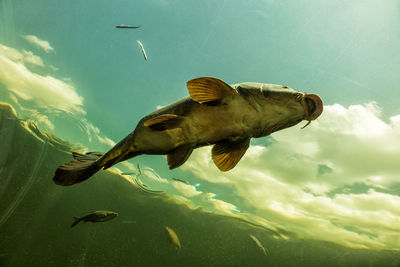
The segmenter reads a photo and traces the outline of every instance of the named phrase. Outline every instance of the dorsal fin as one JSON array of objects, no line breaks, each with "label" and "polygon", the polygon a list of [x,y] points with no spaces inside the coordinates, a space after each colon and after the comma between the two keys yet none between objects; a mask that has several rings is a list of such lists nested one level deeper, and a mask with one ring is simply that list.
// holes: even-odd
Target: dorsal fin
[{"label": "dorsal fin", "polygon": [[179,116],[174,114],[163,114],[158,116],[157,116],[148,120],[144,122],[144,126],[149,127],[155,130],[161,131],[170,128],[175,128],[179,122]]},{"label": "dorsal fin", "polygon": [[249,146],[250,138],[244,140],[236,142],[231,142],[227,141],[215,144],[212,149],[212,158],[216,166],[222,171],[227,171],[235,167],[247,150]]},{"label": "dorsal fin", "polygon": [[200,78],[192,79],[187,82],[187,86],[190,95],[193,100],[198,102],[201,104],[209,102],[218,101],[222,99],[227,96],[234,95],[232,94],[238,93],[233,88],[224,82],[216,78],[208,77],[202,77]]},{"label": "dorsal fin", "polygon": [[176,148],[171,152],[167,155],[167,161],[170,169],[173,169],[178,167],[185,163],[191,154],[193,150],[193,146],[190,144],[185,144],[187,145],[182,145]]}]

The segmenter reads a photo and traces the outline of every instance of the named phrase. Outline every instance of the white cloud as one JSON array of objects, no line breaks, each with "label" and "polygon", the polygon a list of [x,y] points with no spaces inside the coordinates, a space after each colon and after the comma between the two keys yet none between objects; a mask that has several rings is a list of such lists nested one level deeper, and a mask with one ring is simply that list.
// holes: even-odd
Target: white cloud
[{"label": "white cloud", "polygon": [[168,180],[165,179],[160,177],[157,172],[154,169],[147,167],[143,169],[142,170],[143,175],[152,180],[156,182],[161,183],[167,184],[169,183]]},{"label": "white cloud", "polygon": [[185,205],[189,207],[191,207],[193,205],[192,201],[180,195],[170,195],[169,197],[174,200],[178,203],[184,204]]},{"label": "white cloud", "polygon": [[107,137],[98,135],[97,138],[99,142],[108,146],[111,147],[115,146],[116,143],[114,141]]},{"label": "white cloud", "polygon": [[54,130],[54,128],[55,128],[53,124],[49,119],[47,115],[42,114],[38,111],[33,109],[29,110],[24,108],[22,109],[26,112],[27,111],[31,114],[31,118],[36,119],[39,125],[46,125],[47,129]]},{"label": "white cloud", "polygon": [[[33,64],[41,67],[45,66],[41,58],[37,56],[32,52],[23,50],[21,52],[13,48],[5,46],[0,44],[0,82],[7,89],[8,100],[13,102],[22,116],[26,118],[33,119],[39,123],[39,128],[43,129],[43,126],[51,131],[55,130],[53,119],[62,117],[72,121],[71,133],[75,130],[76,126],[85,133],[90,142],[97,141],[97,145],[105,145],[109,148],[115,145],[115,142],[109,138],[101,134],[100,130],[85,118],[86,113],[83,107],[83,98],[76,92],[76,88],[72,84],[71,78],[64,81],[51,76],[46,76],[38,74],[27,68],[25,64]],[[79,140],[85,142],[87,140]]]},{"label": "white cloud", "polygon": [[215,194],[213,193],[206,193],[205,196],[205,200],[212,204],[214,209],[225,214],[235,217],[239,217],[239,209],[234,205],[230,203],[226,202],[222,200],[217,199]]},{"label": "white cloud", "polygon": [[37,37],[38,36],[30,35],[26,35],[22,37],[27,40],[29,43],[33,44],[42,49],[47,53],[54,50],[53,46],[52,48],[48,41],[42,40]]},{"label": "white cloud", "polygon": [[124,166],[128,169],[132,171],[136,171],[137,170],[135,166],[131,163],[127,161],[124,161],[119,164],[122,164]]},{"label": "white cloud", "polygon": [[177,190],[181,192],[184,196],[189,197],[194,197],[199,195],[203,193],[199,191],[197,191],[195,186],[185,184],[181,182],[174,181],[173,183],[172,181],[172,186]]},{"label": "white cloud", "polygon": [[42,67],[44,67],[44,64],[42,60],[39,56],[34,55],[33,52],[24,50],[23,49],[22,54],[23,52],[24,62],[28,63]]},{"label": "white cloud", "polygon": [[56,110],[59,109],[69,113],[85,113],[83,109],[82,110],[83,101],[82,97],[77,94],[74,87],[62,81],[50,76],[43,76],[35,73],[26,68],[24,64],[25,61],[32,62],[39,64],[38,57],[32,55],[33,53],[26,52],[25,54],[19,52],[15,49],[0,45],[0,82],[6,86],[9,92],[11,92],[23,101],[28,101],[37,108],[48,108]]},{"label": "white cloud", "polygon": [[[399,235],[400,229],[400,191],[395,194],[381,189],[390,188],[393,183],[400,183],[400,165],[397,161],[400,157],[400,115],[394,116],[387,123],[380,118],[381,111],[375,102],[364,105],[354,105],[347,108],[340,105],[324,106],[324,112],[319,119],[303,130],[297,126],[272,134],[276,141],[268,146],[251,146],[239,164],[232,170],[226,173],[219,172],[210,159],[210,148],[197,148],[190,158],[181,168],[194,173],[197,177],[213,183],[228,184],[235,189],[232,195],[241,199],[244,205],[256,210],[252,215],[268,220],[268,226],[295,232],[306,237],[334,242],[355,247],[365,247],[383,249],[400,249]],[[357,184],[361,184],[366,188],[357,193],[351,191],[357,189]],[[340,190],[346,186],[348,190]]]},{"label": "white cloud", "polygon": [[79,122],[80,129],[87,134],[90,143],[91,142],[93,141],[93,137],[99,142],[111,148],[111,147],[115,146],[115,142],[109,138],[100,134],[100,130],[99,128],[95,126],[85,118],[81,118]]},{"label": "white cloud", "polygon": [[28,63],[42,67],[44,66],[44,64],[41,58],[30,51],[22,50],[21,54],[18,50],[6,46],[0,45],[0,55],[6,55],[8,59],[21,64]]}]

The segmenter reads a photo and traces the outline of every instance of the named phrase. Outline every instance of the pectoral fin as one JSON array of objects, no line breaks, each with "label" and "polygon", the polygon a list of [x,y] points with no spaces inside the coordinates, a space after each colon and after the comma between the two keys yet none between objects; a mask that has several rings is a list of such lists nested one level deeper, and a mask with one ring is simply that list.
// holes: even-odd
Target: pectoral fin
[{"label": "pectoral fin", "polygon": [[227,171],[235,167],[240,160],[246,152],[249,146],[250,139],[246,139],[238,142],[229,142],[227,141],[215,144],[212,149],[212,158],[216,166],[222,171]]},{"label": "pectoral fin", "polygon": [[202,77],[200,78],[192,79],[187,82],[187,86],[190,95],[193,100],[198,102],[202,104],[204,103],[222,100],[224,97],[232,95],[238,93],[233,88],[224,82],[216,78],[208,77]]},{"label": "pectoral fin", "polygon": [[183,145],[178,147],[171,152],[167,155],[167,161],[170,169],[173,169],[178,167],[185,163],[191,154],[193,150],[193,146],[189,144],[187,145]]},{"label": "pectoral fin", "polygon": [[150,119],[144,122],[144,126],[152,128],[152,129],[160,131],[171,128],[176,128],[179,123],[181,118],[177,115],[173,114],[163,114],[156,117]]}]

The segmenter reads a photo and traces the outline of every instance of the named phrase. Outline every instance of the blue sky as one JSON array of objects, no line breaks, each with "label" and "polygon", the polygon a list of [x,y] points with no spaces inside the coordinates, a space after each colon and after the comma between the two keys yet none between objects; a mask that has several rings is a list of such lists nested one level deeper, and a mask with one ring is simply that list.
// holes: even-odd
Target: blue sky
[{"label": "blue sky", "polygon": [[[252,81],[287,85],[297,90],[320,95],[327,107],[325,114],[309,127],[301,131],[298,127],[273,136],[273,146],[253,146],[248,159],[265,159],[271,168],[264,169],[264,161],[256,165],[247,159],[235,173],[221,174],[210,164],[208,150],[198,151],[183,169],[169,171],[164,157],[142,156],[131,161],[153,168],[147,174],[156,173],[147,182],[165,189],[172,184],[159,179],[178,177],[201,183],[208,193],[198,194],[195,188],[174,184],[171,191],[196,203],[205,199],[223,210],[250,210],[265,219],[266,213],[289,230],[300,232],[305,235],[333,241],[326,231],[315,237],[306,229],[302,216],[299,223],[294,219],[281,217],[282,213],[298,210],[301,214],[318,213],[318,209],[311,211],[303,207],[286,207],[281,203],[292,201],[281,199],[266,210],[252,201],[260,196],[251,182],[273,184],[276,191],[285,190],[299,196],[299,192],[312,194],[303,197],[312,202],[324,197],[319,203],[334,203],[323,208],[339,211],[344,199],[332,197],[332,192],[340,192],[354,203],[367,199],[387,198],[396,203],[399,193],[388,190],[396,184],[396,167],[390,159],[399,156],[398,131],[400,69],[400,4],[398,0],[312,1],[182,1],[178,0],[98,1],[2,0],[0,4],[0,56],[4,56],[0,64],[0,100],[12,103],[19,113],[38,120],[40,128],[73,142],[78,142],[92,150],[107,150],[111,141],[117,142],[132,131],[141,117],[188,94],[185,84],[187,80],[202,76],[217,77],[229,83]],[[357,195],[343,189],[361,183],[366,190]],[[35,36],[38,40],[47,41],[52,50],[48,50],[25,36]],[[147,52],[149,60],[145,62],[136,41],[141,40]],[[142,25],[140,29],[115,29],[118,24]],[[250,169],[254,176],[246,180],[239,179],[240,174],[247,173]],[[320,176],[316,170],[322,166],[333,171]],[[389,157],[381,162],[379,158],[365,157],[369,153]],[[364,240],[366,246],[377,247],[378,242]],[[235,208],[216,200],[212,194],[237,207]],[[341,218],[343,228],[354,221]],[[293,159],[292,165],[285,165],[284,156]],[[377,168],[363,168],[363,161]],[[343,144],[348,145],[341,150],[334,149]],[[392,247],[395,241],[385,243],[387,247]],[[346,240],[354,237],[343,232]],[[204,173],[198,166],[211,171]],[[300,145],[292,140],[303,140]],[[382,231],[382,240],[388,232]],[[364,208],[369,205],[365,204],[356,206]],[[11,77],[19,77],[20,83]],[[351,246],[361,245],[354,241]],[[348,150],[353,143],[356,148]],[[284,171],[293,168],[296,172]],[[355,150],[365,152],[358,155]]]}]

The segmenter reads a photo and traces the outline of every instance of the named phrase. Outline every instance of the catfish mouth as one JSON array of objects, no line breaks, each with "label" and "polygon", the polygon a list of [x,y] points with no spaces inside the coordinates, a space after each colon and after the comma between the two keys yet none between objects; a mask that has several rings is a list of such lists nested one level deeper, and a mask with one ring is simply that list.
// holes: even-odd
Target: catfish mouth
[{"label": "catfish mouth", "polygon": [[304,100],[306,112],[306,116],[305,119],[310,121],[315,119],[320,116],[323,110],[323,103],[321,99],[318,95],[312,94],[305,94],[304,96]]},{"label": "catfish mouth", "polygon": [[303,128],[307,126],[313,120],[314,120],[320,116],[323,110],[323,103],[321,99],[318,95],[314,94],[305,94],[303,97],[303,102],[302,100],[305,110],[305,120],[308,120],[308,122]]}]

